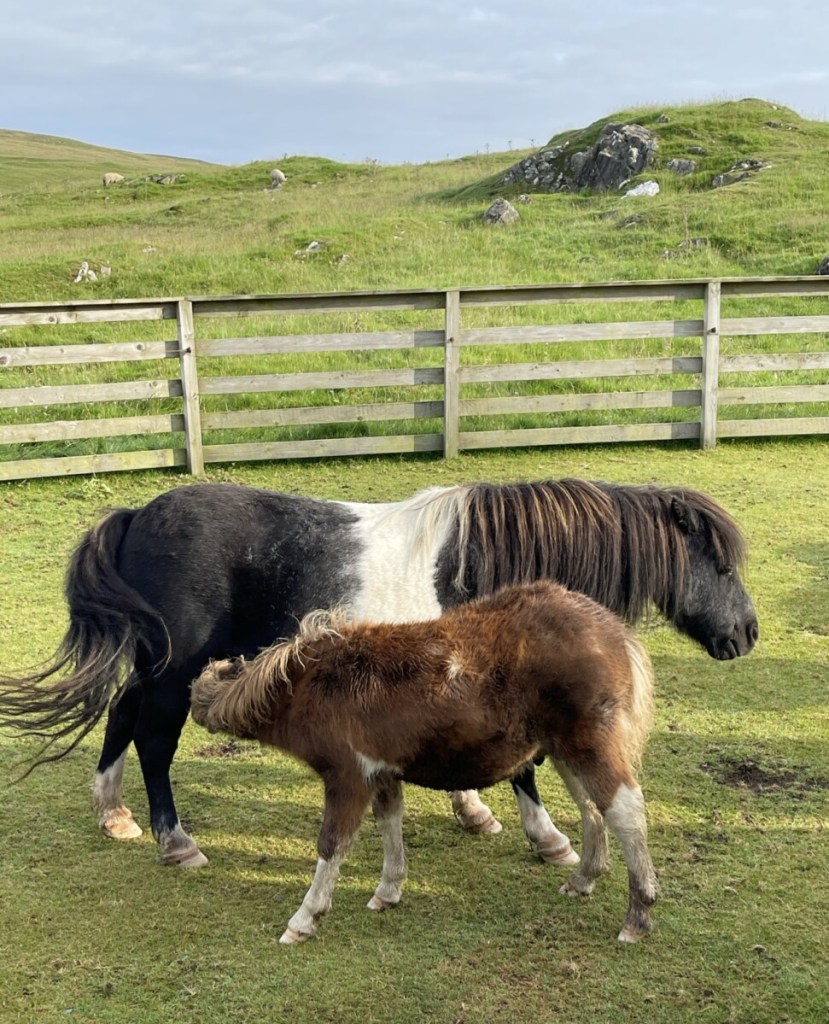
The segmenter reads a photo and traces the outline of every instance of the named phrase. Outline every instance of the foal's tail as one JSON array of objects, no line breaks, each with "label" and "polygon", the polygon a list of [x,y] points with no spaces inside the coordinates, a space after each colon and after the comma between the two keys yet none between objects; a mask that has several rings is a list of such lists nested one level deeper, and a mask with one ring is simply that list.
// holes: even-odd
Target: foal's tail
[{"label": "foal's tail", "polygon": [[628,740],[628,751],[632,763],[635,767],[640,763],[652,724],[654,707],[654,686],[652,664],[646,648],[628,632],[625,643],[630,666],[632,686],[629,706],[626,717]]},{"label": "foal's tail", "polygon": [[[169,651],[169,639],[162,617],[117,573],[117,552],[136,511],[127,509],[113,510],[84,536],[71,558],[66,575],[65,592],[69,610],[69,626],[51,664],[40,670],[19,678],[0,676],[0,728],[11,729],[45,740],[23,777],[39,764],[55,761],[72,751],[101,719],[118,688],[130,679],[137,649]],[[55,746],[63,739],[67,744]]]}]

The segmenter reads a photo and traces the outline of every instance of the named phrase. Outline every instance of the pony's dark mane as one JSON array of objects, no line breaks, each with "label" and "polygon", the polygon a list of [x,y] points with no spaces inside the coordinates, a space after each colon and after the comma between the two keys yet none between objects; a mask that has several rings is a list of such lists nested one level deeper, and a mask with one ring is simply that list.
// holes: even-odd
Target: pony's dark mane
[{"label": "pony's dark mane", "polygon": [[737,524],[725,510],[705,494],[690,489],[619,485],[574,479],[508,485],[478,484],[464,488],[458,508],[459,518],[456,586],[463,592],[483,595],[507,584],[551,577],[571,589],[581,591],[633,623],[646,615],[653,600],[669,616],[686,584],[689,564],[685,530],[701,530],[722,572],[745,564],[746,542]]}]

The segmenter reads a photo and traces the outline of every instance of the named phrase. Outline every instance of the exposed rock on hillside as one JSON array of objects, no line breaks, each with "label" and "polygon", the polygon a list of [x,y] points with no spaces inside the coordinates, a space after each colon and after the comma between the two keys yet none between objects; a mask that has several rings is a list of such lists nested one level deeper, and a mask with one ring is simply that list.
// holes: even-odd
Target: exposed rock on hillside
[{"label": "exposed rock on hillside", "polygon": [[510,202],[503,198],[498,198],[491,205],[483,215],[483,220],[485,224],[494,225],[507,225],[516,222],[519,218],[518,212]]},{"label": "exposed rock on hillside", "polygon": [[537,191],[548,192],[580,191],[586,189],[606,191],[618,188],[652,164],[658,147],[656,134],[641,125],[609,123],[604,128],[595,144],[585,151],[572,151],[570,140],[553,147],[545,147],[515,165],[505,173],[503,184],[528,183]]}]

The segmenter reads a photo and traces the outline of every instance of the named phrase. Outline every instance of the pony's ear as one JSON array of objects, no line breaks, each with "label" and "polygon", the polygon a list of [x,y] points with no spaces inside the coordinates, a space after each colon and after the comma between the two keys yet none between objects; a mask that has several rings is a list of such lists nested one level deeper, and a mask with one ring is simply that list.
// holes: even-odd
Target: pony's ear
[{"label": "pony's ear", "polygon": [[673,497],[671,504],[671,509],[674,519],[681,530],[686,533],[696,533],[700,528],[700,518],[698,512],[687,503],[679,498]]}]

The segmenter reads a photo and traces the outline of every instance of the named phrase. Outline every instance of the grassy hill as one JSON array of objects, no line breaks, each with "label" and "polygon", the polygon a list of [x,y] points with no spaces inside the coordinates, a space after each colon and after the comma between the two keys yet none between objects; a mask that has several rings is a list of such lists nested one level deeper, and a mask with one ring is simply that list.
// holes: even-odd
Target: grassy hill
[{"label": "grassy hill", "polygon": [[137,154],[54,136],[0,129],[0,194],[36,186],[56,186],[100,180],[105,172],[116,171],[127,176],[170,173],[213,168],[219,166],[192,159],[151,154]]},{"label": "grassy hill", "polygon": [[[660,139],[659,164],[647,173],[661,184],[659,197],[624,199],[618,194],[538,195],[520,209],[521,221],[507,229],[486,228],[480,219],[506,170],[529,151],[471,155],[463,159],[418,165],[342,164],[320,158],[295,156],[280,162],[289,179],[279,192],[267,189],[271,160],[231,168],[175,158],[122,153],[60,139],[15,132],[0,132],[0,301],[181,294],[273,292],[757,274],[812,274],[829,249],[829,179],[824,175],[829,123],[804,120],[792,111],[758,99],[702,105],[637,109],[616,112],[577,132],[579,147],[588,145],[607,121],[637,121],[655,129]],[[766,167],[743,182],[712,189],[712,178],[744,159],[761,160]],[[670,157],[687,155],[690,145],[704,148],[696,173],[682,178],[664,168]],[[80,260],[109,264],[112,275],[93,284],[72,284]],[[115,169],[129,178],[124,185],[103,189],[100,174]],[[164,186],[145,180],[147,175],[185,171],[183,179]],[[322,244],[312,252],[304,251],[312,240]]]}]

